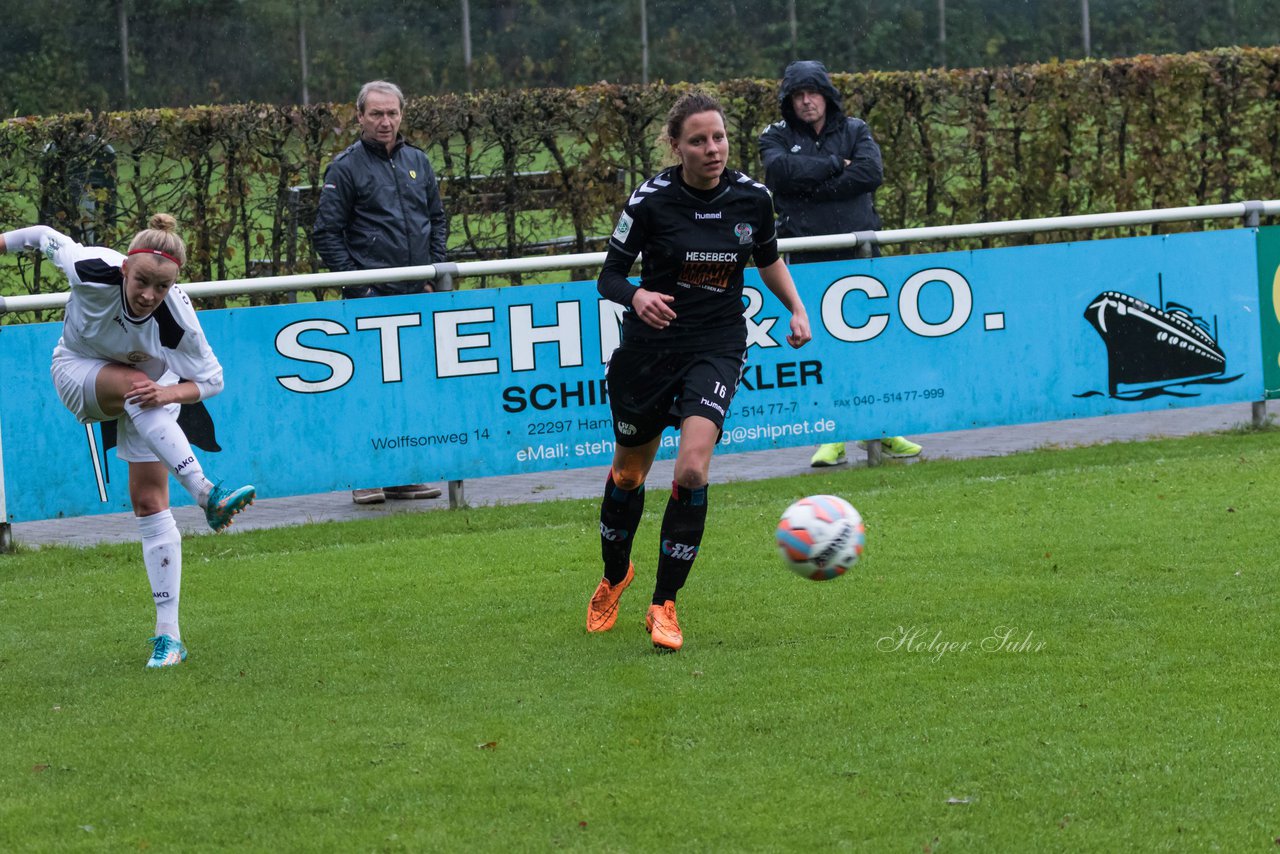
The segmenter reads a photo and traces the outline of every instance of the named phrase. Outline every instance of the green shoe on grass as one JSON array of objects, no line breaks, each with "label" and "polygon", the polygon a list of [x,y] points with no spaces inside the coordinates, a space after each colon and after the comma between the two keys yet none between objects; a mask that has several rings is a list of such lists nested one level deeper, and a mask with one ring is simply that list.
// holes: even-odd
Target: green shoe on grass
[{"label": "green shoe on grass", "polygon": [[[881,449],[883,455],[896,458],[911,457],[921,454],[922,446],[901,436],[881,438]],[[867,450],[867,442],[860,439],[856,444],[859,449]]]},{"label": "green shoe on grass", "polygon": [[885,438],[881,440],[882,452],[892,457],[898,458],[918,456],[922,450],[922,446],[901,436]]},{"label": "green shoe on grass", "polygon": [[823,444],[818,448],[811,458],[811,467],[825,467],[838,465],[847,462],[844,442]]}]

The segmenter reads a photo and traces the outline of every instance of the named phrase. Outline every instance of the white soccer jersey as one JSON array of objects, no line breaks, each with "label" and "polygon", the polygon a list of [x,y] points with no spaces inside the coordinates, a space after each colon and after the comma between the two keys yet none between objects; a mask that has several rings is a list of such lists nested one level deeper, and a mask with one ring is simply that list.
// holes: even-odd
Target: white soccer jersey
[{"label": "white soccer jersey", "polygon": [[206,339],[188,295],[177,285],[170,288],[163,303],[148,317],[140,319],[131,316],[124,301],[124,276],[121,266],[126,256],[106,247],[86,247],[50,228],[41,228],[38,240],[41,253],[64,272],[71,286],[70,299],[66,307],[63,333],[54,354],[62,352],[133,366],[157,382],[169,371],[181,379],[196,382],[207,388],[218,389],[222,384],[222,368]]}]

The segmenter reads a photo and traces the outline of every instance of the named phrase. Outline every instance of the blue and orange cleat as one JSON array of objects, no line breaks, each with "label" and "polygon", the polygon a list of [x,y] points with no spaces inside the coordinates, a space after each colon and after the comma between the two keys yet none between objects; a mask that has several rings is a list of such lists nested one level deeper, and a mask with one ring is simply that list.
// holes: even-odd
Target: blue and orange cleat
[{"label": "blue and orange cleat", "polygon": [[149,638],[149,642],[153,644],[153,652],[146,664],[147,668],[162,668],[176,665],[185,661],[188,655],[185,645],[167,634],[163,634]]},{"label": "blue and orange cleat", "polygon": [[252,485],[246,485],[234,490],[227,490],[216,484],[207,496],[205,510],[207,523],[214,532],[219,532],[232,524],[232,518],[254,502],[256,491]]}]

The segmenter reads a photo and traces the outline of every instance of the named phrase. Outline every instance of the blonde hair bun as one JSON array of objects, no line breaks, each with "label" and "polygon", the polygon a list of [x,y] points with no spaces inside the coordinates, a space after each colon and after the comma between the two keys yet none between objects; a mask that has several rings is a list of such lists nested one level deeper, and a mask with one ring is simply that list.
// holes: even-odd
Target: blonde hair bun
[{"label": "blonde hair bun", "polygon": [[176,232],[177,228],[177,221],[173,216],[167,213],[156,213],[150,217],[148,224],[151,229],[169,232]]}]

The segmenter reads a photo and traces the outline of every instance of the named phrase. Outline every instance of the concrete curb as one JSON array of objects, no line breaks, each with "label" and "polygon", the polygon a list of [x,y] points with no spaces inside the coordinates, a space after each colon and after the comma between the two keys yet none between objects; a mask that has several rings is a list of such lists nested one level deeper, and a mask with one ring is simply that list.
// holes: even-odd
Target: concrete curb
[{"label": "concrete curb", "polygon": [[[1253,423],[1253,412],[1249,403],[1237,403],[911,436],[925,447],[921,461],[995,456],[1050,447],[1066,447],[1207,433]],[[412,513],[448,509],[447,497],[427,500],[393,501],[371,506],[354,505],[348,490],[310,495],[261,499],[238,517],[230,533],[322,522],[376,518],[393,513]],[[590,468],[468,480],[465,484],[465,500],[471,507],[599,497],[608,467]],[[136,541],[139,534],[131,513],[119,513],[13,524],[13,542],[26,547],[57,545],[79,546]],[[718,455],[712,464],[712,483],[764,479],[832,471],[810,468],[809,461],[813,448],[807,446]],[[189,506],[173,508],[179,528],[185,535],[209,535],[201,509]],[[649,477],[654,484],[671,480],[671,461],[659,461]],[[865,465],[865,457],[851,445],[850,465]]]}]

